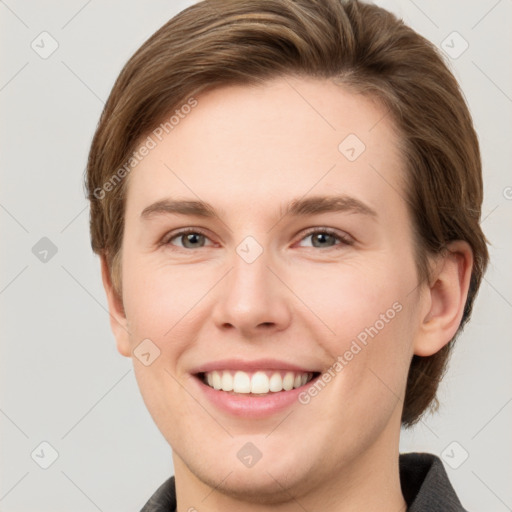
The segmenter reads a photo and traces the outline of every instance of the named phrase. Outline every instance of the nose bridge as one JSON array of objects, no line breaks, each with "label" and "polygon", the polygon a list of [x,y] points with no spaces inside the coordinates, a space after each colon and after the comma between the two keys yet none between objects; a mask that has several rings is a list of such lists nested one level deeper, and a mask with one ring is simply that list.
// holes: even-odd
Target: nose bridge
[{"label": "nose bridge", "polygon": [[231,270],[228,274],[218,295],[215,310],[214,319],[219,326],[224,326],[228,324],[247,333],[262,326],[284,328],[290,317],[290,306],[285,287],[279,281],[269,267],[273,268],[271,253],[253,237],[246,237],[236,248],[229,262]]}]

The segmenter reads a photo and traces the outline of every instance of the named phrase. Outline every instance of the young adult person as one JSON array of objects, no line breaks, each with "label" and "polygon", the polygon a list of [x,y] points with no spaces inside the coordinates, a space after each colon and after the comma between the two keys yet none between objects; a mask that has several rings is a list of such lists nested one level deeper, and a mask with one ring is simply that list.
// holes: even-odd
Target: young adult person
[{"label": "young adult person", "polygon": [[162,484],[142,511],[300,511],[464,511],[437,456],[426,454],[398,454],[400,427],[413,425],[436,401],[436,391],[456,336],[468,319],[489,256],[479,223],[482,199],[481,162],[477,137],[459,86],[433,45],[384,9],[357,1],[325,0],[205,0],[182,11],[148,39],[123,68],[105,106],[89,154],[86,183],[91,206],[90,224],[93,250],[101,256],[102,275],[119,353],[133,359],[136,378],[149,412],[172,449],[175,475]]}]

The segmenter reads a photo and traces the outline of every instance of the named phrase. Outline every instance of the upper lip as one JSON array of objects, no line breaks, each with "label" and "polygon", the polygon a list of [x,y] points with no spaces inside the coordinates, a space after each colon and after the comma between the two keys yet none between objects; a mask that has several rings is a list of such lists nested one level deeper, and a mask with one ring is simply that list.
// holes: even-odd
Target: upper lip
[{"label": "upper lip", "polygon": [[275,359],[269,358],[252,360],[230,359],[226,359],[209,362],[196,367],[190,370],[190,374],[194,374],[210,372],[216,370],[237,370],[246,371],[269,370],[285,370],[308,373],[309,372],[318,372],[319,370],[306,367]]}]

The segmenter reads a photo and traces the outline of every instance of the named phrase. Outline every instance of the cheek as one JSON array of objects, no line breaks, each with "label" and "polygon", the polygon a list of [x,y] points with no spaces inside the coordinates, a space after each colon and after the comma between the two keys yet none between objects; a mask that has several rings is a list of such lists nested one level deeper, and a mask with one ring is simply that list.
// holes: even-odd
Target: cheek
[{"label": "cheek", "polygon": [[190,266],[154,264],[151,260],[139,260],[127,258],[123,263],[123,294],[126,315],[129,321],[132,331],[148,337],[153,336],[162,340],[173,336],[182,319],[188,316],[198,306],[201,299],[212,286],[216,274],[210,269],[199,270]]},{"label": "cheek", "polygon": [[412,261],[397,265],[390,260],[388,264],[378,263],[353,266],[325,275],[323,280],[318,281],[318,275],[311,274],[301,282],[302,293],[307,293],[307,301],[313,311],[317,312],[325,328],[326,335],[316,338],[333,360],[341,363],[333,370],[343,374],[343,386],[347,391],[357,393],[373,386],[381,387],[384,394],[401,395],[412,353],[412,344],[417,313],[415,294],[410,292],[415,278],[415,268]]},{"label": "cheek", "polygon": [[387,265],[381,261],[365,261],[361,260],[338,265],[330,265],[316,268],[312,266],[305,272],[290,272],[288,277],[294,284],[294,291],[304,304],[321,320],[332,336],[328,336],[335,344],[337,339],[351,339],[361,334],[361,340],[370,334],[366,331],[376,332],[372,327],[376,325],[378,332],[383,331],[395,320],[406,299],[413,277],[407,268],[393,269],[392,263]]}]

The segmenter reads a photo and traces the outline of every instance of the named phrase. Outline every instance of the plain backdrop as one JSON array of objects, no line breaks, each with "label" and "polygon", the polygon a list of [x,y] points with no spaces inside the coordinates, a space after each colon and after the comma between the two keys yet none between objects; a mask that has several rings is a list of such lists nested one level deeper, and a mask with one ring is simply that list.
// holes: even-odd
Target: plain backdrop
[{"label": "plain backdrop", "polygon": [[[0,317],[1,341],[0,374],[0,508],[3,512],[138,511],[159,485],[173,472],[171,451],[147,412],[137,387],[130,360],[117,353],[109,323],[98,258],[91,252],[88,229],[88,209],[82,182],[90,142],[104,103],[117,76],[127,59],[157,29],[191,1],[93,0],[44,1],[0,0],[1,67],[0,72],[1,143],[0,226],[1,230]],[[512,192],[512,67],[510,63],[512,0],[397,0],[379,3],[404,18],[405,22],[440,47],[465,93],[481,143],[485,185],[482,226],[490,242],[491,263],[476,303],[473,318],[459,339],[439,395],[442,406],[436,416],[427,416],[414,429],[402,433],[401,451],[429,451],[441,457],[461,501],[470,511],[503,512],[512,510],[512,377],[511,366],[512,268],[511,262]]]}]

